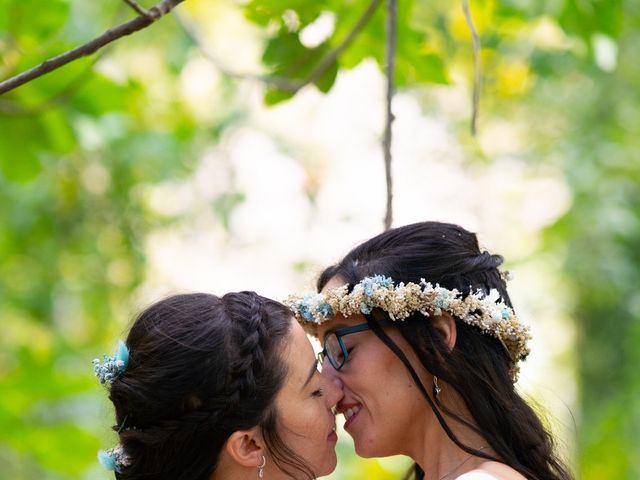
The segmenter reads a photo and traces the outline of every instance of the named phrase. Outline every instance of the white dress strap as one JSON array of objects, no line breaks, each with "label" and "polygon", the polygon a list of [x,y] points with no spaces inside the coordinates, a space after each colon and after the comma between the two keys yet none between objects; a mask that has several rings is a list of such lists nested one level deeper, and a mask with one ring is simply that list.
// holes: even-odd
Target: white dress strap
[{"label": "white dress strap", "polygon": [[488,473],[475,470],[477,471],[471,471],[464,474],[460,476],[456,477],[456,480],[498,480],[496,477]]}]

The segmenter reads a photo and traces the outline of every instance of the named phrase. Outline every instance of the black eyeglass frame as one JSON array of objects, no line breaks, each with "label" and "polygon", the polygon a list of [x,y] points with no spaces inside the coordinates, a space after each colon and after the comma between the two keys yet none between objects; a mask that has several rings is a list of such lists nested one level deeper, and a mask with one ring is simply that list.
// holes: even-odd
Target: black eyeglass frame
[{"label": "black eyeglass frame", "polygon": [[[345,335],[370,330],[371,326],[368,322],[356,325],[342,328],[332,331],[327,332],[323,344],[323,349],[317,354],[318,361],[321,366],[324,362],[324,358],[327,358],[332,366],[336,370],[340,370],[348,360],[349,353],[342,339]],[[331,336],[335,336],[342,353],[342,361],[338,362],[327,348],[327,342]],[[380,327],[384,327],[392,325],[391,320],[383,319],[376,321]]]}]

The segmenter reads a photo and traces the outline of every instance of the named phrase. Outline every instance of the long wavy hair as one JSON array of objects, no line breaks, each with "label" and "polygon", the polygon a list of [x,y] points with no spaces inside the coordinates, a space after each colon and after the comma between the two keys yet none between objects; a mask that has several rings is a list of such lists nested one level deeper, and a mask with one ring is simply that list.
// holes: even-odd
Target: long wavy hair
[{"label": "long wavy hair", "polygon": [[213,295],[195,294],[172,296],[153,305],[140,314],[131,328],[126,343],[130,351],[130,360],[126,372],[111,384],[109,397],[115,407],[116,425],[112,428],[118,432],[121,445],[132,463],[114,475],[120,480],[209,480],[218,463],[221,450],[232,432],[259,426],[272,461],[292,478],[316,478],[310,468],[278,435],[279,425],[274,401],[288,372],[282,356],[284,342],[291,328],[291,313],[284,305],[250,292],[228,293],[220,298]]},{"label": "long wavy hair", "polygon": [[[455,347],[450,351],[440,334],[419,312],[404,321],[394,323],[426,370],[449,384],[460,395],[473,418],[473,423],[461,418],[440,402],[435,392],[430,395],[403,351],[382,329],[373,315],[365,315],[372,330],[403,363],[449,438],[461,449],[476,456],[505,463],[531,480],[569,480],[573,477],[555,452],[553,439],[533,410],[517,392],[509,372],[514,364],[499,340],[455,318],[457,334]],[[354,248],[339,262],[323,271],[316,284],[320,292],[332,278],[338,277],[352,287],[365,277],[378,274],[391,277],[394,281],[419,283],[421,279],[467,294],[478,289],[488,294],[491,289],[497,289],[505,303],[512,307],[505,283],[498,269],[504,258],[480,250],[476,235],[456,225],[436,222],[422,222],[386,231]],[[452,421],[460,423],[483,436],[497,454],[497,458],[470,447],[459,440],[448,424]],[[425,474],[416,463],[408,476],[423,479]]]}]

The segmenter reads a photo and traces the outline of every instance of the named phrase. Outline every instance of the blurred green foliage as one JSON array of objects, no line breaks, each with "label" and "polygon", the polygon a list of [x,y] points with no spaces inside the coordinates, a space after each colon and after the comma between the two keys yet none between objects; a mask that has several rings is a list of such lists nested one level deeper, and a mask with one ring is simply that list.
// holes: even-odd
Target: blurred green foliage
[{"label": "blurred green foliage", "polygon": [[[223,78],[219,101],[206,119],[194,113],[179,95],[180,72],[196,46],[170,17],[144,31],[0,97],[0,364],[0,478],[96,478],[95,452],[104,442],[108,420],[102,393],[96,389],[87,360],[108,348],[132,314],[132,294],[145,278],[144,240],[149,232],[172,221],[147,207],[144,188],[191,174],[196,160],[228,126],[242,121],[243,110],[234,81]],[[573,311],[578,333],[579,433],[577,468],[584,479],[640,479],[640,375],[636,372],[640,359],[640,119],[640,6],[637,1],[609,0],[483,1],[473,2],[474,17],[482,37],[484,74],[483,115],[517,120],[528,126],[529,142],[521,157],[562,167],[574,194],[571,210],[547,231],[545,248],[562,255],[574,295]],[[265,74],[303,81],[326,54],[340,45],[369,5],[369,1],[252,0],[242,7],[247,20],[258,28],[264,45],[262,58]],[[7,78],[73,46],[84,42],[133,14],[123,2],[0,0],[0,78]],[[443,0],[427,1],[400,1],[397,84],[416,90],[421,85],[451,83],[451,70],[472,74],[470,38],[459,5]],[[368,57],[382,64],[384,48],[384,12],[380,7],[354,41],[315,83],[320,90],[329,91],[339,70],[352,68]],[[150,66],[118,80],[95,66],[105,59],[133,63],[143,53],[156,59]],[[344,478],[398,478],[397,469],[384,470],[377,461],[343,467]],[[304,46],[300,33],[329,11],[336,26],[317,46]],[[242,192],[223,192],[211,207],[227,228],[230,211],[243,200]],[[292,96],[272,87],[265,89],[265,102],[272,105]],[[205,6],[203,0],[188,0],[186,7],[196,16]],[[537,37],[542,26],[552,29],[544,42]],[[467,122],[459,125],[463,142]]]}]

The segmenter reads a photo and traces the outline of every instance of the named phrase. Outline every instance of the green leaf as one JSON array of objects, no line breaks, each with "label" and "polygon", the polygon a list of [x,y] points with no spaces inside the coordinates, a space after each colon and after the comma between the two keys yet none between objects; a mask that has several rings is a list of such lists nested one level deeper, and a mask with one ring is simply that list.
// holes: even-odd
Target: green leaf
[{"label": "green leaf", "polygon": [[[270,39],[263,53],[263,62],[267,65],[273,67],[269,74],[274,76],[288,78],[294,81],[307,81],[317,67],[331,50],[330,44],[326,42],[314,48],[307,48],[300,42],[298,34],[282,30],[277,35]],[[328,92],[334,83],[337,75],[338,67],[335,61],[327,69],[314,83],[322,92]],[[271,87],[266,90],[264,100],[266,105],[274,105],[291,98],[294,94],[288,91]]]},{"label": "green leaf", "polygon": [[615,39],[618,38],[621,31],[624,18],[623,6],[624,6],[623,0],[591,0],[587,1],[573,0],[566,0],[558,19],[560,24],[567,32],[576,34],[589,41],[594,34],[603,33]]},{"label": "green leaf", "polygon": [[63,110],[59,108],[56,109],[52,108],[44,112],[41,117],[43,122],[43,125],[46,130],[48,148],[49,152],[58,154],[69,153],[75,148],[77,143],[75,135]]},{"label": "green leaf", "polygon": [[244,13],[246,18],[251,21],[262,27],[266,27],[273,22],[281,22],[283,17],[287,11],[293,11],[299,20],[301,28],[313,22],[319,16],[322,11],[327,9],[323,1],[296,0],[292,0],[285,2],[278,0],[251,0],[244,8]]},{"label": "green leaf", "polygon": [[266,47],[263,53],[262,59],[263,63],[276,69],[294,68],[298,65],[302,65],[307,63],[307,59],[303,57],[308,57],[312,51],[301,44],[298,34],[281,29],[277,35],[269,39]]},{"label": "green leaf", "polygon": [[325,93],[329,92],[329,91],[335,82],[339,68],[338,66],[338,62],[333,62],[324,74],[319,77],[314,83],[318,88],[321,92]]},{"label": "green leaf", "polygon": [[274,88],[268,88],[265,92],[264,101],[265,105],[272,106],[287,100],[291,99],[294,95],[294,93]]},{"label": "green leaf", "polygon": [[417,82],[419,82],[442,84],[449,84],[450,80],[446,70],[444,62],[440,56],[434,53],[430,53],[416,56],[413,60],[412,65],[415,69],[415,77],[408,79]]},{"label": "green leaf", "polygon": [[11,119],[0,118],[0,130],[3,134],[3,139],[0,143],[0,174],[9,181],[23,183],[33,180],[40,172],[42,167],[39,155],[44,146],[41,142],[45,137],[41,124],[37,121],[22,117]]},{"label": "green leaf", "polygon": [[121,85],[116,84],[110,79],[99,73],[94,72],[74,93],[73,99],[75,107],[82,112],[94,115],[99,115],[110,112],[128,111],[141,88],[138,84],[132,83]]},{"label": "green leaf", "polygon": [[8,10],[3,9],[3,15],[7,20],[7,29],[25,51],[35,50],[42,51],[42,45],[50,42],[52,36],[64,26],[70,11],[70,2],[65,0],[49,0],[44,4],[38,0],[25,0],[18,2],[10,2]]}]

